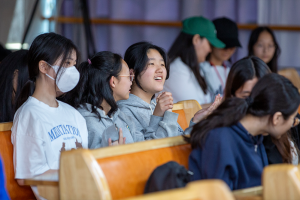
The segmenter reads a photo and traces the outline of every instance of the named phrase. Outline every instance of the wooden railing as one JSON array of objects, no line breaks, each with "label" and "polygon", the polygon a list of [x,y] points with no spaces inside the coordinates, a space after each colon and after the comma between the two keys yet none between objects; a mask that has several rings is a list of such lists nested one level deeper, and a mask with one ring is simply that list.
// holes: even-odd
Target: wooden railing
[{"label": "wooden railing", "polygon": [[[180,28],[182,25],[181,21],[152,21],[132,20],[125,20],[98,18],[94,18],[90,20],[92,24],[120,25],[135,26],[155,26],[172,27],[176,27]],[[55,21],[59,23],[83,23],[83,19],[79,17],[52,17],[48,18],[42,17],[43,20]],[[269,27],[274,30],[287,31],[300,31],[300,26],[291,26],[271,25],[266,25]],[[238,24],[238,28],[242,30],[252,30],[258,26],[262,26],[264,25],[252,24]]]}]

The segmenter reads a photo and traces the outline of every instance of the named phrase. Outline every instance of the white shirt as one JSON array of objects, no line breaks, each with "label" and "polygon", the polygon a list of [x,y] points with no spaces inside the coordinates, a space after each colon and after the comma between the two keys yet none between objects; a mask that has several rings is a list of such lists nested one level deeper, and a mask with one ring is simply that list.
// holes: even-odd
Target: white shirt
[{"label": "white shirt", "polygon": [[200,63],[200,69],[207,84],[212,94],[213,92],[213,96],[219,95],[220,93],[222,97],[223,95],[227,79],[228,73],[229,73],[229,69],[227,66],[226,68],[223,66],[215,66],[215,67],[210,64],[211,63],[207,61]]},{"label": "white shirt", "polygon": [[184,63],[182,61],[180,57],[177,57],[170,65],[169,79],[167,80],[166,80],[163,91],[171,92],[172,94],[174,103],[177,103],[179,101],[188,100],[192,100],[192,99],[196,100],[201,104],[205,104],[210,103],[212,102],[212,98],[211,94],[208,90],[206,95],[204,93],[191,69]]},{"label": "white shirt", "polygon": [[18,109],[14,117],[11,138],[14,150],[13,156],[15,175],[15,179],[23,179],[32,177],[43,173],[51,169],[59,169],[59,160],[61,151],[88,147],[88,133],[85,120],[77,110],[67,104],[60,101],[57,101],[59,105],[57,108],[51,107],[33,97],[29,97],[27,101]]}]

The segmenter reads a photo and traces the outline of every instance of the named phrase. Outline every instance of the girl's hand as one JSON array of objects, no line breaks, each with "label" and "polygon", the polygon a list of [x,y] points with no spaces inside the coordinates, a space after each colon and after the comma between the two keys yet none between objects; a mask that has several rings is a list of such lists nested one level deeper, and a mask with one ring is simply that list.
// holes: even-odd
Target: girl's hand
[{"label": "girl's hand", "polygon": [[215,100],[209,107],[202,109],[195,113],[193,120],[194,123],[198,123],[200,121],[204,119],[210,114],[220,105],[222,101],[222,98],[219,93],[215,98]]},{"label": "girl's hand", "polygon": [[168,111],[172,111],[173,105],[173,100],[172,93],[168,92],[164,92],[160,94],[159,94],[156,101],[157,103],[157,104],[154,110],[153,115],[161,117],[163,117],[164,113],[168,110]]},{"label": "girl's hand", "polygon": [[110,146],[115,146],[125,144],[126,140],[126,137],[123,137],[123,133],[121,127],[119,130],[119,140],[112,142],[110,137],[108,141],[109,145]]}]

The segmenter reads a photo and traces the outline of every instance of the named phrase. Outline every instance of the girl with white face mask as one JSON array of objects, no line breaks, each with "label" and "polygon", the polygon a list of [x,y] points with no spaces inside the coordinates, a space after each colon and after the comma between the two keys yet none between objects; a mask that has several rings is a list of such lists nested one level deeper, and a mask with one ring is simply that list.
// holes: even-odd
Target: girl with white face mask
[{"label": "girl with white face mask", "polygon": [[[77,49],[72,41],[60,35],[53,33],[45,33],[37,37],[33,42],[28,53],[28,64],[29,80],[22,89],[21,93],[17,100],[17,110],[14,117],[12,131],[11,140],[14,147],[14,163],[15,177],[21,186],[24,179],[48,172],[59,168],[59,158],[62,151],[81,148],[87,148],[88,142],[88,136],[85,119],[74,108],[56,99],[57,94],[67,92],[73,89],[77,84],[79,80],[79,73],[75,67],[77,60]],[[38,199],[40,199],[34,186],[32,188]]]}]

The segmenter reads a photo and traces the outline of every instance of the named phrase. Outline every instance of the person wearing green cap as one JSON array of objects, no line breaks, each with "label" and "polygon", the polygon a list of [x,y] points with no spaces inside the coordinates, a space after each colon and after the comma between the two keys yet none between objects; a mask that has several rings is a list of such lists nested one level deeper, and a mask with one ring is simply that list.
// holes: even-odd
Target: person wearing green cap
[{"label": "person wearing green cap", "polygon": [[178,36],[172,45],[168,53],[171,62],[170,69],[170,75],[164,86],[164,90],[173,93],[173,102],[192,99],[198,100],[199,104],[206,104],[211,103],[214,98],[211,92],[209,92],[207,85],[200,71],[200,63],[205,61],[206,56],[211,52],[211,46],[219,48],[224,48],[225,44],[217,38],[214,24],[209,20],[201,16],[186,18],[182,24],[182,29]]}]

